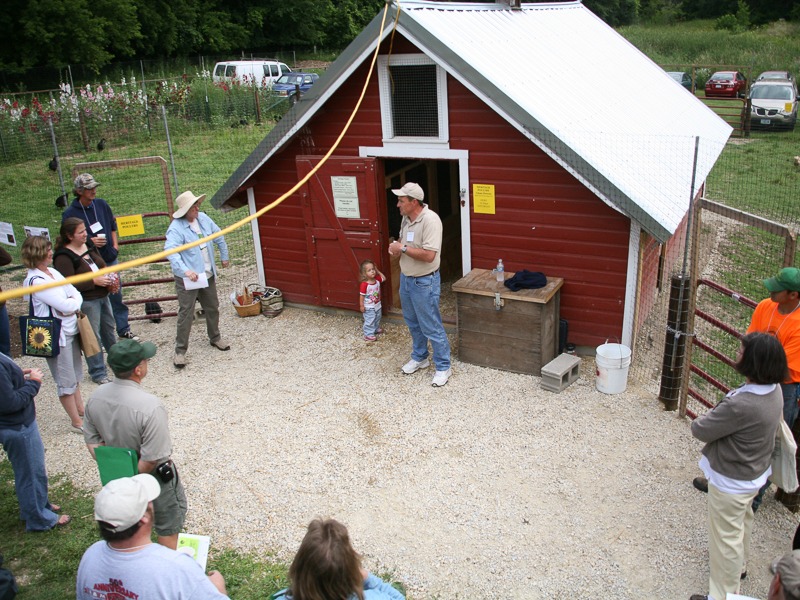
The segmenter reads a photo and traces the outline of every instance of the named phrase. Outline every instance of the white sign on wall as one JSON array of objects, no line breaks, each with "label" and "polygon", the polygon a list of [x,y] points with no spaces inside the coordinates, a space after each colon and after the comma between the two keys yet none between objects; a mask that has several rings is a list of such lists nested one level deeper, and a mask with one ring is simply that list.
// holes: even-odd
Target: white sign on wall
[{"label": "white sign on wall", "polygon": [[357,187],[357,181],[356,177],[344,176],[331,176],[331,184],[335,208],[335,213],[338,218],[360,219],[360,211]]}]

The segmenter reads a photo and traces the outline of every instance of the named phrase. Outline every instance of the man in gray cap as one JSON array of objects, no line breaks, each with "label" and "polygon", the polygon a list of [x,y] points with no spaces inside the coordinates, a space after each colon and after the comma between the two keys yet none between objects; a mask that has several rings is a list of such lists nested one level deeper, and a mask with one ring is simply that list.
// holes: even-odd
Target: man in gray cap
[{"label": "man in gray cap", "polygon": [[159,483],[149,473],[112,480],[97,494],[95,501],[95,518],[103,539],[90,546],[82,557],[77,574],[76,593],[77,600],[95,600],[99,598],[159,598],[205,600],[218,600],[227,598],[224,577],[216,570],[206,576],[198,563],[188,555],[150,542],[154,519],[153,501],[162,493]]},{"label": "man in gray cap", "polygon": [[154,501],[155,519],[153,523],[159,543],[173,549],[177,547],[178,533],[182,530],[187,510],[186,496],[175,465],[170,457],[172,450],[166,409],[157,397],[146,392],[141,384],[148,371],[148,360],[156,354],[156,346],[151,343],[125,339],[118,342],[108,352],[107,362],[114,372],[116,379],[97,388],[86,405],[84,419],[84,438],[90,453],[95,456],[94,449],[101,445],[133,449],[138,453],[138,473],[151,473],[159,480],[161,492]]},{"label": "man in gray cap", "polygon": [[400,293],[404,319],[412,337],[411,359],[401,368],[405,374],[411,374],[430,365],[428,346],[430,341],[435,367],[435,373],[431,383],[435,387],[445,386],[451,375],[450,346],[442,321],[439,306],[441,287],[440,267],[443,227],[439,216],[428,208],[424,201],[424,192],[418,184],[409,182],[400,188],[391,190],[398,198],[397,206],[402,216],[400,239],[391,243],[388,249],[391,256],[399,255],[401,272]]},{"label": "man in gray cap", "polygon": [[773,570],[775,575],[771,583],[767,600],[800,600],[800,550],[794,550],[780,557],[773,564]]},{"label": "man in gray cap", "polygon": [[[104,199],[96,197],[96,188],[100,185],[90,173],[82,173],[75,178],[73,187],[76,198],[62,213],[62,222],[69,217],[75,217],[83,220],[87,230],[88,237],[97,248],[107,266],[117,265],[118,249],[118,239],[116,219],[109,205]],[[121,288],[117,292],[109,294],[116,325],[117,333],[120,338],[139,339],[130,329],[128,307],[123,303]]]}]

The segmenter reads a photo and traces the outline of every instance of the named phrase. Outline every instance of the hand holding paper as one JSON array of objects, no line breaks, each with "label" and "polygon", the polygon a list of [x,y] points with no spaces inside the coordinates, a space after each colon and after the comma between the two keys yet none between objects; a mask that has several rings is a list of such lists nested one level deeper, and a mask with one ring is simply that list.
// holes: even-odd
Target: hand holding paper
[{"label": "hand holding paper", "polygon": [[200,289],[208,287],[208,279],[205,273],[197,273],[197,278],[194,282],[188,277],[184,277],[183,280],[185,289],[188,290]]}]

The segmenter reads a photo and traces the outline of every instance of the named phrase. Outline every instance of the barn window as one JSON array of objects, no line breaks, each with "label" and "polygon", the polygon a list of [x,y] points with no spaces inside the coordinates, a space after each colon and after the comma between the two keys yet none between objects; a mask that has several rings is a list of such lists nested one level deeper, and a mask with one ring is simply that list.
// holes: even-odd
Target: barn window
[{"label": "barn window", "polygon": [[383,133],[384,141],[409,143],[420,142],[448,142],[447,128],[446,81],[446,73],[425,55],[393,55],[380,57],[379,68],[379,80]]}]

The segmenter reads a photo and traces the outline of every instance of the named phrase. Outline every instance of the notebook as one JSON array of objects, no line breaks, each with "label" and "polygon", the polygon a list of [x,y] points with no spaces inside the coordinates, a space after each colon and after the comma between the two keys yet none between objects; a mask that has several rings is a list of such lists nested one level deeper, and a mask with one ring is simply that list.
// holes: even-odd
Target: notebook
[{"label": "notebook", "polygon": [[137,454],[133,449],[104,446],[98,446],[95,450],[95,455],[102,485],[106,485],[108,482],[119,478],[132,476],[138,474],[138,459]]}]

